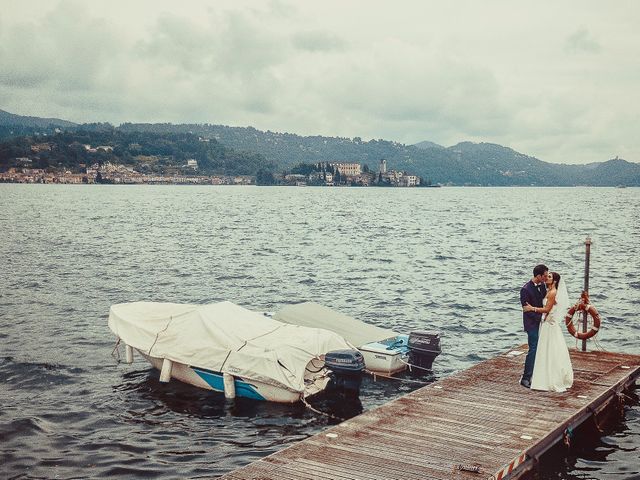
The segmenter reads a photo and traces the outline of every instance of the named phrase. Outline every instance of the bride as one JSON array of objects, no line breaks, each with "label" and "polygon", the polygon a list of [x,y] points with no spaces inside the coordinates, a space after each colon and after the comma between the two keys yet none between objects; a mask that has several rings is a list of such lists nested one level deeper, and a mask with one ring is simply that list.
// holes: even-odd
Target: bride
[{"label": "bride", "polygon": [[557,272],[549,272],[546,279],[547,294],[543,302],[543,308],[533,307],[528,304],[524,305],[524,312],[535,311],[543,314],[543,320],[540,325],[539,338],[531,384],[531,389],[547,391],[562,392],[573,385],[573,371],[567,345],[560,325],[570,305],[566,285]]}]

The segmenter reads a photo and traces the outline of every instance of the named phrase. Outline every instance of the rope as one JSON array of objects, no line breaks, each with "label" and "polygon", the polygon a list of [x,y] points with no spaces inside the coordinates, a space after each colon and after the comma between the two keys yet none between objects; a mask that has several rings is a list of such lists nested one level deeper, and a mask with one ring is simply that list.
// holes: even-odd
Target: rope
[{"label": "rope", "polygon": [[318,373],[324,369],[324,363],[322,363],[320,367],[318,367],[314,364],[314,360],[316,359],[311,359],[309,363],[314,367],[318,369],[316,370],[310,370],[307,365],[307,367],[305,367],[305,370],[311,373]]},{"label": "rope", "polygon": [[330,418],[335,419],[339,421],[345,421],[346,419],[329,413],[318,410],[308,403],[304,397],[301,397],[301,400],[306,407],[315,413]]},{"label": "rope", "polygon": [[632,397],[628,395],[623,391],[621,391],[616,394],[619,396],[625,398],[629,401],[631,402],[635,402],[637,400]]},{"label": "rope", "polygon": [[386,375],[365,369],[364,372],[373,376],[374,382],[377,381],[377,377],[381,377],[387,379],[395,380],[400,382],[420,384],[421,385],[427,385],[432,382],[426,382],[417,380],[407,379],[400,378]]},{"label": "rope", "polygon": [[[603,352],[607,352],[606,351],[597,340],[596,335],[597,337],[597,334],[592,337],[584,340],[588,342],[593,340],[595,346],[597,350],[599,350]],[[576,338],[575,341],[575,349],[578,350],[581,348],[581,344],[583,340]],[[579,345],[580,342],[580,347]]]},{"label": "rope", "polygon": [[[120,363],[121,361],[120,355],[118,347],[121,341],[121,340],[119,337],[116,343],[112,352],[111,351],[111,356],[116,359],[117,363]],[[117,356],[113,354],[117,352]]]},{"label": "rope", "polygon": [[149,349],[148,352],[149,355],[151,355],[152,350],[155,345],[156,344],[160,334],[166,331],[169,327],[172,322],[173,318],[173,316],[170,316],[170,320],[169,321],[166,325],[165,328],[157,333],[154,341],[152,345]]},{"label": "rope", "polygon": [[[587,342],[593,340],[596,349],[603,352],[608,352],[601,344],[598,340],[599,331],[597,331],[593,337],[586,339]],[[581,330],[581,321],[578,317],[577,319],[572,321],[577,332]],[[587,327],[590,328],[593,326],[593,319],[589,313],[587,317],[588,319],[588,323]],[[582,342],[582,339],[575,338],[576,343],[575,346],[576,350],[578,350],[578,342]]]},{"label": "rope", "polygon": [[400,362],[403,363],[409,367],[409,370],[411,373],[412,369],[412,368],[416,368],[422,370],[430,372],[434,371],[433,370],[428,368],[423,367],[408,363],[401,358],[400,357]]},{"label": "rope", "polygon": [[601,345],[597,338],[597,333],[592,338],[594,342],[594,344],[600,351],[605,352],[606,352],[605,348]]},{"label": "rope", "polygon": [[604,431],[600,426],[598,422],[595,409],[592,407],[587,407],[587,409],[591,414],[593,421],[594,424],[596,428],[601,435],[604,434]]}]

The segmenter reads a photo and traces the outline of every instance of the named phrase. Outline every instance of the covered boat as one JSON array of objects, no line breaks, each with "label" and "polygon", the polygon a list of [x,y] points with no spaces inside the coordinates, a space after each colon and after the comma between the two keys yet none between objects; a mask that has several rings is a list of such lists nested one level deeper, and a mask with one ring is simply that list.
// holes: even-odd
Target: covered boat
[{"label": "covered boat", "polygon": [[348,350],[354,348],[337,334],[324,329],[285,324],[226,301],[207,305],[142,302],[115,304],[110,309],[108,324],[111,330],[125,345],[127,361],[132,361],[132,349],[136,349],[155,367],[161,371],[161,382],[174,378],[202,388],[225,392],[228,397],[239,396],[279,402],[294,402],[322,391],[330,381],[331,374],[324,365],[324,357],[328,352]]},{"label": "covered boat", "polygon": [[308,327],[319,327],[335,332],[358,348],[364,358],[366,368],[371,371],[387,374],[392,374],[400,372],[406,369],[409,355],[409,335],[399,334],[391,330],[368,324],[319,304],[312,302],[303,303],[286,306],[274,314],[272,318],[284,323]]}]

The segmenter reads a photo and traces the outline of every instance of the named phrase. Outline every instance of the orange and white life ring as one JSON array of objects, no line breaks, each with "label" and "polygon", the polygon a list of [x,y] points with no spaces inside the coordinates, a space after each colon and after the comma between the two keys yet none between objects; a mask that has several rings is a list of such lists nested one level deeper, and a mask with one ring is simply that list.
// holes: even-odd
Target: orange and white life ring
[{"label": "orange and white life ring", "polygon": [[[598,333],[601,323],[601,318],[596,308],[589,301],[588,293],[583,292],[581,298],[582,299],[569,309],[565,317],[565,323],[570,334],[576,338],[582,340],[588,339],[594,336]],[[588,332],[578,332],[573,322],[573,317],[577,311],[586,311],[593,319],[593,326]]]}]

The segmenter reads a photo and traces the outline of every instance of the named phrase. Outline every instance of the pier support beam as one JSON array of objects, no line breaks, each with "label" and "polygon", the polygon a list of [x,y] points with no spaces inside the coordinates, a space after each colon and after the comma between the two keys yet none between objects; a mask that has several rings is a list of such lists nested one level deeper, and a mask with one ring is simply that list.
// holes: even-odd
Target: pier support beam
[{"label": "pier support beam", "polygon": [[129,364],[133,363],[133,348],[129,345],[125,344],[125,363]]},{"label": "pier support beam", "polygon": [[166,383],[170,381],[171,377],[172,363],[172,361],[166,358],[165,358],[163,362],[161,371],[160,376],[160,382]]},{"label": "pier support beam", "polygon": [[223,373],[224,393],[226,399],[233,399],[236,397],[235,386],[235,380],[233,376],[227,373]]}]

